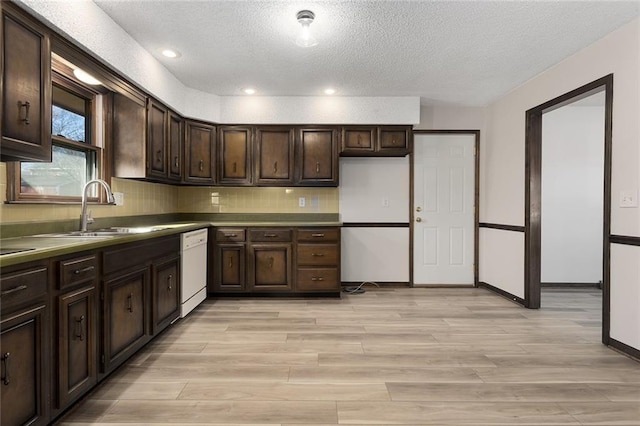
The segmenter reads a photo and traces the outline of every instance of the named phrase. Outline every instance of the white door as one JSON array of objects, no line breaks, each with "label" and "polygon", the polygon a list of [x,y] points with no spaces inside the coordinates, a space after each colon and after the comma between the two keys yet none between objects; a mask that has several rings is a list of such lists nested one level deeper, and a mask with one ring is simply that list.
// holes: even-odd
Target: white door
[{"label": "white door", "polygon": [[475,134],[414,134],[414,206],[413,279],[415,285],[428,284],[453,284],[468,285],[474,283],[474,229],[475,161]]}]

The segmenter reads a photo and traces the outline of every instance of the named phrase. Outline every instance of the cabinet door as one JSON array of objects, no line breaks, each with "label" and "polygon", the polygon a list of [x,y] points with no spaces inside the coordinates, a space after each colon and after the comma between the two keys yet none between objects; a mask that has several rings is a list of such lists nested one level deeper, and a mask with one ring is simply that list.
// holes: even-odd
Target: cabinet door
[{"label": "cabinet door", "polygon": [[2,138],[2,161],[17,160],[42,161],[51,161],[51,63],[49,37],[37,27],[9,15],[3,3],[1,30],[2,34],[2,56],[0,64],[3,64],[2,81],[0,88],[2,100],[2,124],[1,128]]},{"label": "cabinet door", "polygon": [[0,322],[0,337],[2,346],[0,350],[0,387],[2,414],[0,421],[1,426],[47,424],[48,408],[45,389],[47,385],[45,367],[49,363],[44,360],[49,356],[49,352],[45,350],[45,326],[48,322],[46,318],[46,306],[42,305],[34,308],[21,311],[5,319]]},{"label": "cabinet door", "polygon": [[166,137],[168,112],[166,108],[150,99],[149,99],[147,107],[147,172],[148,176],[163,179],[168,177],[167,154],[167,139]]},{"label": "cabinet door", "polygon": [[218,127],[218,169],[219,173],[218,184],[247,185],[251,183],[251,137],[252,133],[251,128],[232,126]]},{"label": "cabinet door", "polygon": [[185,181],[192,183],[207,184],[213,184],[215,181],[215,163],[214,159],[215,151],[215,127],[200,123],[186,121],[185,157],[186,171]]},{"label": "cabinet door", "polygon": [[216,258],[217,274],[217,278],[214,283],[214,291],[221,292],[240,292],[246,290],[245,281],[245,244],[219,244],[216,249],[217,254]]},{"label": "cabinet door", "polygon": [[293,128],[259,128],[256,130],[255,153],[255,165],[254,182],[259,185],[289,185],[293,184],[294,176],[294,144],[295,136]]},{"label": "cabinet door", "polygon": [[104,309],[105,313],[104,322],[104,354],[105,372],[110,371],[132,354],[148,340],[148,304],[146,300],[149,286],[149,269],[145,267],[125,275],[105,281]]},{"label": "cabinet door", "polygon": [[384,126],[379,129],[379,134],[377,151],[378,151],[380,155],[395,156],[405,156],[411,151],[411,130],[405,126]]},{"label": "cabinet door", "polygon": [[253,291],[289,291],[293,289],[292,270],[292,246],[290,243],[282,244],[266,244],[251,244],[249,252],[250,254],[250,289]]},{"label": "cabinet door", "polygon": [[68,404],[81,396],[97,382],[97,363],[96,350],[97,326],[95,302],[96,289],[94,285],[89,286],[63,295],[58,298],[58,398],[57,408],[63,408]]},{"label": "cabinet door", "polygon": [[128,96],[118,93],[113,93],[113,115],[112,119],[114,176],[122,178],[147,178],[147,171],[152,167],[146,154],[146,129],[145,121],[146,113],[146,107],[143,99]]},{"label": "cabinet door", "polygon": [[154,281],[153,279],[154,297],[153,322],[154,334],[165,328],[174,320],[179,317],[180,297],[180,257],[162,261],[154,265]]},{"label": "cabinet door", "polygon": [[341,146],[341,154],[346,155],[365,155],[373,152],[377,135],[376,129],[372,127],[346,127],[342,129]]},{"label": "cabinet door", "polygon": [[298,156],[297,167],[299,167],[297,184],[311,186],[338,186],[338,180],[337,132],[333,129],[301,129],[299,133],[298,146]]},{"label": "cabinet door", "polygon": [[168,135],[169,141],[168,145],[169,153],[169,179],[178,181],[182,179],[183,150],[184,140],[184,127],[182,118],[170,111],[169,118],[169,130]]}]

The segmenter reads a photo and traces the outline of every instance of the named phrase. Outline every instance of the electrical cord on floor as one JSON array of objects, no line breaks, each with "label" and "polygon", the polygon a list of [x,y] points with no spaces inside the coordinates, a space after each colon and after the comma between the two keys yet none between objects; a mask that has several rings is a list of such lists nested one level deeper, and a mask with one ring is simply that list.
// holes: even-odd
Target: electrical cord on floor
[{"label": "electrical cord on floor", "polygon": [[365,293],[365,289],[362,287],[366,284],[372,284],[379,288],[381,287],[375,282],[373,281],[363,281],[359,286],[343,287],[342,291],[349,294],[360,294]]}]

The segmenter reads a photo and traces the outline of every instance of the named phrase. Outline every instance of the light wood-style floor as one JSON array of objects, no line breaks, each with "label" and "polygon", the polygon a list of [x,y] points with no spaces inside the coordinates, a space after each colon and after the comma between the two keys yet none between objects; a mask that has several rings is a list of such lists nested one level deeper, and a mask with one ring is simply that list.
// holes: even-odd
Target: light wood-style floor
[{"label": "light wood-style floor", "polygon": [[290,425],[297,424],[524,425],[640,425],[640,364],[603,346],[600,342],[601,294],[594,290],[545,290],[542,310],[527,310],[484,289],[441,289],[397,288],[366,291],[363,295],[344,295],[342,299],[210,299],[189,317],[176,324],[113,375],[63,420],[65,424],[139,425],[162,424]]}]

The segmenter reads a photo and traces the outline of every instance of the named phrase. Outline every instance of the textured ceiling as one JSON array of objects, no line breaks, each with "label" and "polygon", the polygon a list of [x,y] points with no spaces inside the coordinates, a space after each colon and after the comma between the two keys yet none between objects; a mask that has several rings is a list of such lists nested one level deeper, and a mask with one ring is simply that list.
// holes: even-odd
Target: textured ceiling
[{"label": "textured ceiling", "polygon": [[[339,96],[420,96],[422,104],[484,105],[638,16],[640,2],[636,1],[364,1],[133,1],[95,0],[96,4],[146,49],[159,59],[185,85],[213,94],[226,96],[243,95],[241,88],[252,86],[263,96],[318,96],[326,86],[335,87]],[[317,16],[310,28],[320,43],[316,46],[304,49],[294,43],[299,27],[294,15],[301,9],[311,9]],[[167,46],[176,49],[183,55],[174,61],[162,57],[158,52]]]}]

